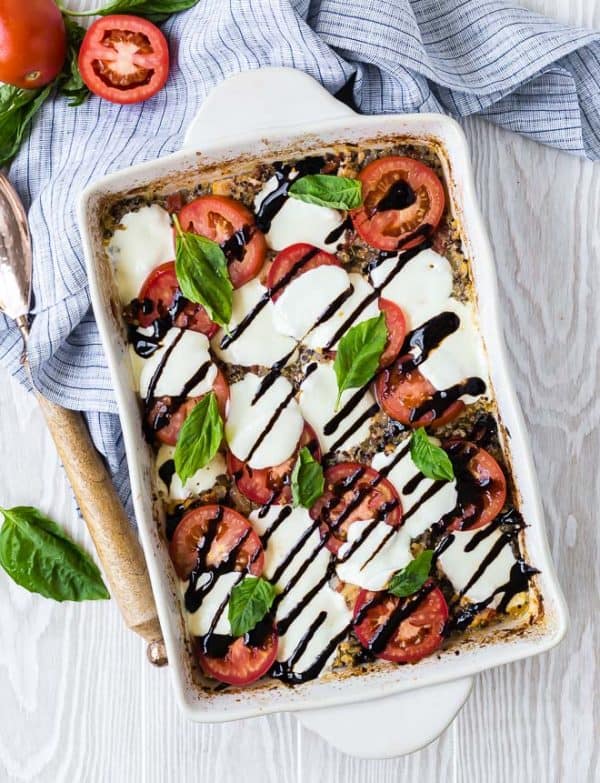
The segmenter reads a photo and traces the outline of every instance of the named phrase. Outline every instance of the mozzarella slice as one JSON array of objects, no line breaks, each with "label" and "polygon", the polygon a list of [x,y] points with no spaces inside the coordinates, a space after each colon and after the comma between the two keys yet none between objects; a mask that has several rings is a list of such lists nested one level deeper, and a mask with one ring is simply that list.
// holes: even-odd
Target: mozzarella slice
[{"label": "mozzarella slice", "polygon": [[[390,454],[380,452],[373,457],[372,466],[375,470],[389,469],[384,471],[387,478],[393,485],[400,497],[403,513],[403,527],[412,538],[419,536],[432,525],[440,520],[442,516],[455,508],[457,500],[456,481],[437,482],[424,476],[411,459],[409,443],[403,440]],[[390,465],[394,466],[389,470]]]},{"label": "mozzarella slice", "polygon": [[[143,398],[147,397],[150,386],[158,373],[158,379],[153,390],[153,396],[181,396],[185,390],[187,397],[198,397],[211,390],[217,374],[217,367],[212,361],[209,351],[209,341],[205,335],[191,330],[184,330],[174,327],[167,332],[160,347],[145,361],[141,371],[139,380],[140,394]],[[186,391],[185,386],[194,379],[199,372],[198,380]]]},{"label": "mozzarella slice", "polygon": [[381,590],[385,588],[393,574],[413,559],[410,547],[411,537],[404,527],[394,528],[382,521],[367,520],[353,522],[347,529],[347,542],[340,547],[338,554],[339,561],[336,567],[337,575],[341,580],[369,590]]},{"label": "mozzarella slice", "polygon": [[125,214],[110,240],[107,251],[114,266],[117,288],[121,301],[126,304],[138,296],[142,285],[151,271],[160,264],[176,259],[173,232],[168,212],[157,205],[150,205]]},{"label": "mozzarella slice", "polygon": [[[370,408],[374,408],[375,402],[371,391],[365,391],[358,400],[358,390],[354,389],[346,390],[342,395],[339,409],[336,413],[337,385],[336,376],[331,363],[322,363],[304,381],[300,389],[299,403],[302,414],[315,431],[323,451],[327,453],[335,444],[339,450],[347,450],[359,444],[368,437],[371,419],[367,414]],[[356,396],[356,400],[347,413],[343,410],[345,405]],[[338,424],[334,417],[340,418]],[[329,427],[334,427],[333,431],[329,431]],[[373,410],[373,416],[377,410]]]},{"label": "mozzarella slice", "polygon": [[[219,575],[213,585],[204,597],[200,606],[195,612],[191,613],[184,609],[186,622],[190,635],[195,636],[203,636],[209,633],[217,613],[219,613],[219,618],[212,632],[218,634],[231,635],[231,628],[228,617],[228,604],[231,591],[244,575],[239,572],[232,572]],[[195,586],[198,591],[211,580],[211,574],[207,572],[199,575]],[[182,581],[179,586],[183,597],[189,585],[189,581]]]},{"label": "mozzarella slice", "polygon": [[[350,328],[364,321],[379,315],[379,310],[377,297],[372,301],[368,301],[374,289],[359,274],[351,273],[347,275],[352,290],[352,295],[341,304],[328,320],[310,332],[304,341],[306,345],[314,349],[325,348],[337,349],[339,341]],[[341,330],[339,337],[335,338]]]},{"label": "mozzarella slice", "polygon": [[261,383],[261,378],[249,372],[243,379],[230,386],[230,401],[227,420],[225,424],[225,433],[230,449],[238,459],[245,461],[253,468],[264,468],[278,465],[291,457],[298,443],[304,424],[303,418],[297,403],[293,398],[293,386],[281,375],[258,400],[254,401]]},{"label": "mozzarella slice", "polygon": [[[221,454],[217,453],[210,463],[200,469],[183,484],[175,471],[174,462],[175,447],[163,444],[158,451],[155,464],[158,492],[172,500],[179,501],[199,495],[203,492],[210,489],[215,485],[217,478],[227,472],[225,460]],[[168,484],[163,480],[163,476],[167,480]],[[166,465],[166,470],[160,470]]]},{"label": "mozzarella slice", "polygon": [[[516,561],[510,543],[507,539],[499,552],[476,579],[472,585],[468,586],[488,556],[498,543],[502,535],[502,531],[494,530],[485,537],[481,537],[482,529],[471,531],[459,531],[451,533],[452,543],[440,555],[438,562],[457,593],[462,593],[466,587],[465,597],[473,603],[485,602],[492,598],[495,592],[509,583],[511,570]],[[480,542],[470,550],[469,546],[476,536]]]},{"label": "mozzarella slice", "polygon": [[407,329],[412,330],[445,309],[445,304],[452,294],[453,282],[452,269],[447,259],[430,249],[426,249],[411,259],[395,276],[391,277],[393,270],[402,262],[402,254],[397,254],[389,258],[370,272],[371,282],[376,286],[382,286],[385,280],[391,278],[389,283],[382,289],[381,296],[394,302],[402,309],[406,319]]},{"label": "mozzarella slice", "polygon": [[222,329],[212,338],[213,351],[224,361],[246,367],[256,365],[269,367],[293,351],[296,344],[295,340],[276,331],[274,324],[274,307],[267,295],[267,290],[256,278],[233,292],[233,305],[232,316],[228,331],[233,332],[246,316],[253,311],[264,298],[266,303],[251,322],[235,340],[227,348],[221,348],[220,344],[226,332]]},{"label": "mozzarella slice", "polygon": [[[270,228],[266,235],[266,240],[271,249],[278,251],[297,243],[308,243],[325,250],[334,251],[339,239],[330,242],[326,241],[330,234],[344,222],[344,216],[340,211],[329,208],[307,203],[292,197],[287,197],[279,210],[272,218]],[[255,198],[255,212],[259,211],[263,201],[279,184],[274,175],[267,182]]]}]

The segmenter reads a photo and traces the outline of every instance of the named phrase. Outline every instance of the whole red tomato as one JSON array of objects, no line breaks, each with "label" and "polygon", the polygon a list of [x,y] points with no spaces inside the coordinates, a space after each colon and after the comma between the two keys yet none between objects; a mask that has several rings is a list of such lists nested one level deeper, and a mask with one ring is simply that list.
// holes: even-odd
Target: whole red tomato
[{"label": "whole red tomato", "polygon": [[41,87],[53,80],[62,68],[66,54],[66,40],[65,27],[60,11],[53,0],[0,0],[0,80],[25,89]]}]

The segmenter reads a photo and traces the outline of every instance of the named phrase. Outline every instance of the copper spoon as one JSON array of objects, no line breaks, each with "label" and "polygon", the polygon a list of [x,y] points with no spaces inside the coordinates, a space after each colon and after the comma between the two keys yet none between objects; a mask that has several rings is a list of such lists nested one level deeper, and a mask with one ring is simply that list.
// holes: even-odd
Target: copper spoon
[{"label": "copper spoon", "polygon": [[[148,658],[153,664],[163,665],[167,662],[164,644],[143,553],[103,462],[93,444],[81,414],[52,403],[36,392],[36,396],[84,519],[107,577],[111,594],[116,600],[127,626],[148,641]],[[25,211],[19,197],[6,177],[0,173],[0,311],[15,321],[22,335],[24,344],[23,362],[31,379],[27,355],[32,272],[31,243]]]}]

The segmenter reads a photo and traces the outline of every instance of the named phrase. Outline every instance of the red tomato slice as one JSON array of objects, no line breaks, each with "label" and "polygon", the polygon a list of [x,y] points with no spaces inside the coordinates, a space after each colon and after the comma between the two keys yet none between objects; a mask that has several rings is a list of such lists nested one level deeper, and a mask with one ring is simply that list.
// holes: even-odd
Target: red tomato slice
[{"label": "red tomato slice", "polygon": [[259,576],[262,572],[264,564],[264,555],[261,542],[248,520],[235,510],[215,504],[195,508],[184,514],[176,528],[169,546],[169,554],[180,579],[187,579],[196,565],[199,546],[216,521],[217,527],[206,557],[206,565],[210,568],[215,568],[228,559],[233,551],[236,559],[231,563],[231,571],[248,571],[251,575]]},{"label": "red tomato slice", "polygon": [[[174,398],[166,396],[157,398],[146,413],[146,421],[148,426],[160,442],[170,445],[175,445],[180,430],[189,413],[203,397],[190,397],[173,408]],[[221,416],[225,419],[227,405],[229,398],[229,386],[222,372],[218,369],[213,386],[213,390],[216,395]]]},{"label": "red tomato slice", "polygon": [[380,250],[392,251],[401,247],[405,249],[413,247],[423,241],[423,236],[418,236],[404,244],[404,240],[426,224],[435,230],[443,214],[445,203],[444,189],[440,179],[430,167],[412,158],[395,156],[389,156],[370,162],[359,174],[363,195],[363,205],[350,213],[355,228],[365,242]]},{"label": "red tomato slice", "polygon": [[379,304],[380,311],[384,313],[388,336],[388,341],[385,349],[380,359],[380,367],[386,367],[395,360],[403,345],[406,333],[406,323],[402,309],[392,301],[380,297]]},{"label": "red tomato slice", "polygon": [[276,301],[283,291],[286,284],[296,277],[310,270],[323,265],[331,265],[342,266],[337,258],[333,255],[306,243],[296,243],[279,252],[269,268],[267,276],[267,286],[271,291],[271,300]]},{"label": "red tomato slice", "polygon": [[191,231],[217,242],[222,248],[227,258],[230,278],[234,288],[239,288],[258,274],[262,267],[266,255],[267,247],[264,235],[256,226],[254,214],[237,200],[228,197],[212,195],[198,197],[180,210],[178,217],[183,231]]},{"label": "red tomato slice", "polygon": [[167,41],[160,29],[150,22],[137,16],[125,15],[109,15],[94,21],[85,35],[78,55],[78,65],[83,81],[93,93],[114,103],[127,104],[143,101],[151,97],[163,87],[167,79],[169,68],[169,53]]},{"label": "red tomato slice", "polygon": [[275,660],[278,647],[278,636],[274,630],[256,644],[251,643],[252,634],[237,638],[228,648],[225,656],[221,658],[207,655],[198,649],[197,653],[199,662],[206,675],[225,683],[238,686],[246,685],[255,681],[268,672]]},{"label": "red tomato slice", "polygon": [[442,425],[456,418],[465,407],[464,402],[460,400],[453,401],[438,417],[433,410],[417,418],[413,418],[416,410],[430,399],[436,393],[436,389],[421,373],[418,369],[403,371],[401,366],[402,362],[412,357],[403,357],[378,376],[375,385],[376,398],[381,408],[392,418],[407,426],[416,428],[421,426]]},{"label": "red tomato slice", "polygon": [[238,490],[252,502],[263,505],[273,502],[280,504],[286,504],[291,502],[290,477],[296,461],[298,450],[307,446],[317,462],[322,458],[317,437],[311,426],[306,423],[297,447],[292,457],[279,465],[270,468],[258,469],[253,469],[230,452],[227,457],[228,471],[235,481]]},{"label": "red tomato slice", "polygon": [[453,464],[457,482],[458,501],[457,508],[459,512],[452,519],[446,529],[450,531],[465,529],[472,530],[485,526],[495,519],[501,511],[506,501],[506,480],[500,465],[489,452],[473,443],[463,440],[450,440],[443,444]]},{"label": "red tomato slice", "polygon": [[[355,632],[362,646],[373,653],[378,658],[399,663],[414,663],[436,651],[442,644],[445,624],[448,617],[448,607],[442,592],[429,580],[425,585],[432,588],[422,600],[418,599],[419,594],[405,598],[399,598],[385,592],[379,593],[363,590],[358,595],[354,610]],[[381,628],[391,622],[390,629],[394,628],[394,613],[400,612],[402,607],[409,609],[414,601],[418,602],[414,609],[401,621],[390,635],[383,649],[379,651],[372,648]]]},{"label": "red tomato slice", "polygon": [[188,301],[181,294],[175,271],[175,263],[171,261],[163,264],[154,269],[146,279],[140,291],[139,299],[142,304],[151,303],[152,309],[140,312],[139,317],[140,326],[148,328],[157,318],[166,314],[172,306],[177,296],[181,297],[180,307],[173,323],[176,327],[190,329],[204,334],[209,338],[215,334],[219,327],[210,318],[204,307],[200,304]]},{"label": "red tomato slice", "polygon": [[377,516],[391,526],[399,526],[402,521],[402,510],[399,498],[392,484],[375,470],[355,462],[341,462],[328,469],[325,473],[325,492],[310,510],[311,518],[320,520],[321,536],[327,537],[326,546],[335,554],[346,540],[348,527],[352,522],[371,519]]}]

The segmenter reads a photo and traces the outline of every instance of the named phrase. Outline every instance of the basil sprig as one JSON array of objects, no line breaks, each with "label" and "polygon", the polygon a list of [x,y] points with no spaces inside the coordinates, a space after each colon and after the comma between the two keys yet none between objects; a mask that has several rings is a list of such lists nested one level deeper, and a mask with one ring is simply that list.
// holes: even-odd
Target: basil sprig
[{"label": "basil sprig", "polygon": [[22,89],[8,84],[1,84],[0,89],[0,166],[5,165],[16,153],[22,142],[25,133],[34,116],[50,93],[52,84],[41,89],[33,90]]},{"label": "basil sprig", "polygon": [[275,587],[265,579],[251,576],[246,576],[242,581],[233,587],[229,601],[228,610],[228,617],[231,627],[232,635],[236,637],[242,636],[255,627],[265,616],[269,611],[277,593]]},{"label": "basil sprig", "polygon": [[187,10],[196,4],[199,0],[114,0],[107,5],[100,8],[81,11],[76,11],[69,9],[62,9],[63,13],[72,16],[82,17],[99,15],[104,16],[112,14],[132,14],[143,17],[156,23],[164,20],[172,14]]},{"label": "basil sprig", "polygon": [[323,470],[319,462],[315,460],[307,447],[303,447],[299,452],[291,476],[291,483],[293,506],[299,507],[309,508],[322,496],[324,489],[324,477]]},{"label": "basil sprig", "polygon": [[362,322],[352,327],[342,338],[339,343],[334,363],[334,367],[338,388],[338,394],[335,408],[338,409],[342,393],[347,389],[361,387],[371,380],[378,367],[380,358],[385,348],[388,336],[384,313]]},{"label": "basil sprig", "polygon": [[424,428],[421,427],[413,431],[410,444],[410,452],[412,460],[418,469],[428,478],[435,480],[443,480],[450,481],[455,478],[454,469],[451,461],[446,451],[439,446],[435,441],[428,436]]},{"label": "basil sprig", "polygon": [[0,565],[15,582],[26,589],[57,601],[76,601],[106,599],[110,597],[97,566],[88,554],[65,534],[60,527],[36,508],[23,506],[0,510],[4,520],[0,533]]},{"label": "basil sprig", "polygon": [[412,595],[421,588],[429,576],[433,555],[433,550],[424,550],[417,557],[412,560],[402,569],[393,575],[387,587],[388,592],[398,597],[406,597]]},{"label": "basil sprig", "polygon": [[187,416],[177,438],[174,456],[175,470],[183,484],[200,469],[206,466],[213,458],[218,450],[223,438],[223,424],[219,411],[215,393],[211,391],[203,397]]},{"label": "basil sprig", "polygon": [[344,210],[349,210],[359,207],[362,202],[362,189],[360,180],[340,176],[319,174],[301,176],[293,182],[288,192],[290,196],[305,202],[321,206]]},{"label": "basil sprig", "polygon": [[233,298],[233,287],[229,276],[226,258],[222,249],[216,242],[194,233],[183,231],[176,215],[172,215],[176,231],[176,274],[182,293],[188,300],[202,304],[213,321],[226,327],[231,319]]},{"label": "basil sprig", "polygon": [[86,30],[68,17],[64,17],[65,26],[67,37],[67,56],[61,73],[57,78],[56,82],[59,92],[67,97],[69,106],[74,107],[80,105],[86,100],[90,93],[81,76],[78,64],[78,55],[81,44],[85,36]]}]

